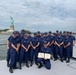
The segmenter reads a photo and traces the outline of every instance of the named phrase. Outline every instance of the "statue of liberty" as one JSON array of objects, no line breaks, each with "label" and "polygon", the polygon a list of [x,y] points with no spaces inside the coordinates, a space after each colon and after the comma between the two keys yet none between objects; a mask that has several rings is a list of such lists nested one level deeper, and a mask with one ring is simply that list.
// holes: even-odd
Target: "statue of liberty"
[{"label": "statue of liberty", "polygon": [[10,33],[12,31],[13,33],[14,29],[14,20],[10,15],[10,21],[11,23],[9,31],[10,29]]},{"label": "statue of liberty", "polygon": [[11,23],[13,26],[14,24],[14,20],[10,15]]}]

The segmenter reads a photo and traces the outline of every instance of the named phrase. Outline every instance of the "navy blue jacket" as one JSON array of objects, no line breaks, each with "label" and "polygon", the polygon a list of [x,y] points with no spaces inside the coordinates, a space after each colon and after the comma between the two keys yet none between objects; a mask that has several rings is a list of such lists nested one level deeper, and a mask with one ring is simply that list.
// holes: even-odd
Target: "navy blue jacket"
[{"label": "navy blue jacket", "polygon": [[[72,43],[71,42],[69,39],[65,39],[64,41],[64,45],[65,47],[68,43]],[[70,47],[72,45],[67,46]]]},{"label": "navy blue jacket", "polygon": [[28,39],[23,39],[21,43],[21,46],[23,44],[27,49],[29,44],[30,46],[30,40]]},{"label": "navy blue jacket", "polygon": [[42,47],[40,51],[40,52],[45,53],[52,54],[52,50],[48,47],[46,48]]},{"label": "navy blue jacket", "polygon": [[73,46],[73,41],[75,41],[75,37],[73,36],[69,36],[70,42],[71,42],[71,46]]},{"label": "navy blue jacket", "polygon": [[33,46],[35,46],[39,43],[37,42],[40,42],[38,38],[37,37],[35,38],[33,37],[31,41]]},{"label": "navy blue jacket", "polygon": [[[16,48],[18,43],[16,39],[17,38],[13,38],[13,36],[10,43],[11,43],[11,45],[13,44]],[[10,51],[10,53],[16,53],[16,50],[11,46]]]}]

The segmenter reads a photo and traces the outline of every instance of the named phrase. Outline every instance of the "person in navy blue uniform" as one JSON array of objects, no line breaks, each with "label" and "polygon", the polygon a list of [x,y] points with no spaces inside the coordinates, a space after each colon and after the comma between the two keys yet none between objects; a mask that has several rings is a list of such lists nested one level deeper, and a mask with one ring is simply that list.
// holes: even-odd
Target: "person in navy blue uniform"
[{"label": "person in navy blue uniform", "polygon": [[56,33],[53,33],[53,42],[54,40],[53,45],[53,53],[54,61],[57,60],[56,55],[56,45],[55,40],[56,42],[57,37]]},{"label": "person in navy blue uniform", "polygon": [[48,37],[50,42],[49,46],[50,46],[51,49],[52,47],[52,45],[54,41],[53,40],[52,32],[50,30],[49,33]]},{"label": "person in navy blue uniform", "polygon": [[37,66],[37,59],[39,48],[40,43],[38,38],[37,37],[37,33],[34,33],[34,37],[32,38],[31,45],[32,46],[31,51],[31,65],[30,66],[34,65],[33,64],[34,58],[35,56],[35,63]]},{"label": "person in navy blue uniform", "polygon": [[[19,38],[20,36],[20,44],[21,42],[24,38],[24,36],[25,34],[23,30],[21,30],[20,33]],[[20,46],[20,48],[21,48],[21,47]]]},{"label": "person in navy blue uniform", "polygon": [[57,59],[59,54],[61,62],[63,62],[63,58],[62,60],[63,56],[63,43],[64,45],[63,38],[61,36],[61,34],[58,34],[58,37],[55,41],[56,46],[55,55],[55,59]]},{"label": "person in navy blue uniform", "polygon": [[16,58],[14,67],[16,67],[16,68],[13,69],[16,69],[17,68],[17,62],[18,64],[19,62],[19,54],[20,46],[20,42],[19,31],[15,31],[16,35],[16,38],[15,38],[17,45],[18,51],[16,51]]},{"label": "person in navy blue uniform", "polygon": [[42,32],[40,40],[40,50],[43,46],[44,40],[44,34]]},{"label": "person in navy blue uniform", "polygon": [[24,34],[25,34],[23,30],[21,30],[20,33],[19,38],[20,36],[20,44],[21,42],[24,38]]},{"label": "person in navy blue uniform", "polygon": [[[63,60],[67,60],[66,59],[65,55],[66,57],[66,51],[63,45]],[[64,42],[65,40],[65,38],[67,34],[65,30],[62,35],[63,39]]]},{"label": "person in navy blue uniform", "polygon": [[10,45],[10,68],[9,69],[10,73],[13,73],[13,68],[16,69],[16,52],[18,52],[18,47],[17,49],[18,45],[18,44],[16,40],[16,31],[14,31],[13,34],[13,36],[10,43],[11,47]]},{"label": "person in navy blue uniform", "polygon": [[22,49],[21,47],[20,55],[19,68],[20,69],[22,69],[21,65],[22,63],[23,58],[25,55],[25,59],[26,67],[30,68],[29,67],[28,63],[29,55],[29,51],[30,45],[30,41],[27,36],[25,33],[24,38],[21,43]]},{"label": "person in navy blue uniform", "polygon": [[[20,44],[19,53],[21,50],[21,43],[24,38],[25,33],[24,32],[22,29],[20,32],[19,38],[20,36]],[[25,63],[25,57],[24,55],[22,62]]]},{"label": "person in navy blue uniform", "polygon": [[[28,32],[27,36],[31,44],[31,42],[32,38],[31,33],[32,32]],[[30,52],[28,52],[29,56],[29,62],[31,59],[31,45],[28,51]]]},{"label": "person in navy blue uniform", "polygon": [[49,49],[50,47],[54,56],[54,50],[53,46],[54,40],[53,39],[52,32],[50,30],[48,36],[49,40],[50,44],[49,45]]},{"label": "person in navy blue uniform", "polygon": [[[39,43],[41,40],[41,34],[39,30],[37,33],[37,38],[39,39]],[[40,49],[40,44],[39,46],[39,51]]]},{"label": "person in navy blue uniform", "polygon": [[45,34],[44,37],[44,41],[47,41],[47,46],[51,45],[50,44],[50,40],[48,36],[47,32],[43,33]]},{"label": "person in navy blue uniform", "polygon": [[41,38],[41,34],[39,30],[37,33],[37,37],[40,38]]},{"label": "person in navy blue uniform", "polygon": [[20,45],[20,40],[19,31],[16,31],[16,41],[18,44],[18,52],[15,54],[17,55],[16,58],[16,62],[19,62],[19,57]]},{"label": "person in navy blue uniform", "polygon": [[[44,63],[45,68],[49,70],[51,69],[51,66],[50,59],[48,59],[38,58],[37,60],[38,64],[38,68],[41,68],[43,65]],[[44,41],[44,46],[42,47],[40,52],[43,53],[48,53],[52,55],[52,51],[47,45],[47,41]]]},{"label": "person in navy blue uniform", "polygon": [[66,55],[65,53],[66,61],[66,63],[69,63],[70,62],[71,52],[71,48],[70,50],[71,46],[71,42],[68,35],[66,35],[64,42],[64,46],[66,53],[65,51]]},{"label": "person in navy blue uniform", "polygon": [[9,67],[10,57],[10,45],[11,47],[10,43],[12,38],[12,35],[8,38],[7,43],[7,67]]},{"label": "person in navy blue uniform", "polygon": [[71,58],[72,56],[73,50],[73,46],[74,44],[75,38],[72,34],[72,32],[69,32],[69,38],[71,42]]},{"label": "person in navy blue uniform", "polygon": [[58,29],[57,31],[56,29],[55,37],[57,38],[59,33]]}]

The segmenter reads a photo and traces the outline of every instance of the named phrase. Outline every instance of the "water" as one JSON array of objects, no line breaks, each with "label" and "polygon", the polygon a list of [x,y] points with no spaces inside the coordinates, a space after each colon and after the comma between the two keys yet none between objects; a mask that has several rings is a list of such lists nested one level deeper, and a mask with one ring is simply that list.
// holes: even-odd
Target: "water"
[{"label": "water", "polygon": [[7,52],[6,45],[1,45],[2,44],[6,44],[6,41],[10,35],[0,35],[0,56],[0,60],[2,60],[6,59]]}]

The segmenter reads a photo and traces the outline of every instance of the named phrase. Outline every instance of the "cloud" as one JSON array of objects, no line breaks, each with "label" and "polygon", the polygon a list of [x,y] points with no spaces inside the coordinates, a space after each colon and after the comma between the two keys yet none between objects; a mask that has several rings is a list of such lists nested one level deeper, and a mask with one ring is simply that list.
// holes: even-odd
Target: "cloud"
[{"label": "cloud", "polygon": [[[1,0],[0,5],[0,19],[1,23],[0,28],[7,28],[10,24],[10,14],[14,19],[15,23],[13,24],[15,24],[15,28],[16,30],[19,29],[19,30],[24,29],[22,28],[29,29],[31,31],[38,31],[36,30],[45,31],[49,31],[51,29],[53,31],[57,30],[55,29],[64,30],[70,30],[75,31],[74,26],[75,28],[76,20],[76,0],[7,0],[9,1],[5,0]],[[69,28],[70,26],[71,28],[71,29]],[[2,26],[3,25],[5,26]]]}]

